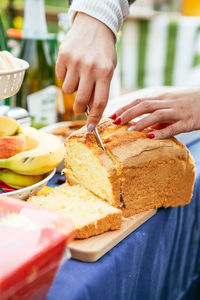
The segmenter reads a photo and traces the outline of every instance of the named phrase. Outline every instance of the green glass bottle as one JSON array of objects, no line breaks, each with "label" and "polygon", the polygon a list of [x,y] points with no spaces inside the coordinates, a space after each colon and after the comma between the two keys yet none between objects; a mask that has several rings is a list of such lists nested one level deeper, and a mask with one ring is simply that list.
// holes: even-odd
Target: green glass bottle
[{"label": "green glass bottle", "polygon": [[57,90],[55,86],[55,65],[48,36],[47,29],[44,6],[44,0],[26,0],[25,5],[25,16],[23,32],[23,38],[21,44],[21,49],[19,57],[29,62],[29,68],[27,72],[21,89],[16,98],[16,105],[28,109],[30,115],[32,119],[32,125],[39,128],[52,123],[55,123],[57,119],[56,106],[56,98]]},{"label": "green glass bottle", "polygon": [[0,17],[0,51],[7,50],[8,50],[7,47],[6,35],[5,32],[1,18],[1,14]]},{"label": "green glass bottle", "polygon": [[[3,24],[1,16],[1,12],[0,14],[0,51],[8,50],[7,43],[7,38]],[[8,106],[10,105],[10,98],[6,98],[8,99],[0,100],[0,106],[2,107],[4,104]],[[0,111],[0,115],[2,113],[1,109]]]}]

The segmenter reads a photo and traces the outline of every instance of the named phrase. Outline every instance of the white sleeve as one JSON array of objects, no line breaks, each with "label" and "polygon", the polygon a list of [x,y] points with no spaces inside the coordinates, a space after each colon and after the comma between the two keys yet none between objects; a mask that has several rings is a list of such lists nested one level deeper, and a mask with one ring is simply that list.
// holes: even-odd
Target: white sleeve
[{"label": "white sleeve", "polygon": [[108,26],[116,36],[122,24],[124,18],[128,15],[129,11],[129,7],[128,0],[73,0],[69,10],[69,14],[70,22],[73,23],[74,18],[77,12],[82,12],[87,14],[99,20]]}]

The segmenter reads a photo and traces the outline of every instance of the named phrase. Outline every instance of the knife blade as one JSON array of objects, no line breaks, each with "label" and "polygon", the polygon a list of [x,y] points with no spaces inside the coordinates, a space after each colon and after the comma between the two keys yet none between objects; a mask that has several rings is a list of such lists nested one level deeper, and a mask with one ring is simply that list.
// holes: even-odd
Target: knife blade
[{"label": "knife blade", "polygon": [[[98,131],[96,127],[94,130],[94,132],[93,130],[97,143],[103,150],[104,151],[106,152],[106,150],[100,136]],[[88,106],[87,104],[86,111],[86,115],[88,116],[90,112],[89,104]]]}]

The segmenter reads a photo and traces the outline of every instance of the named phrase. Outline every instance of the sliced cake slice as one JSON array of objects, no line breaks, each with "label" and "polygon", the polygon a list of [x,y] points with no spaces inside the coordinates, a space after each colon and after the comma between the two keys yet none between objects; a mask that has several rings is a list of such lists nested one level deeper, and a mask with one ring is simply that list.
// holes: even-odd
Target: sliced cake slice
[{"label": "sliced cake slice", "polygon": [[75,186],[69,186],[67,183],[61,186],[51,190],[44,195],[32,196],[27,201],[33,205],[38,206],[52,210],[70,217],[74,225],[75,229],[75,238],[80,239],[86,238],[100,234],[106,232],[110,230],[115,230],[119,228],[121,224],[122,216],[122,211],[108,204],[104,201],[95,196],[87,190],[77,185]]},{"label": "sliced cake slice", "polygon": [[[67,140],[65,144],[66,153],[65,158],[65,168],[64,172],[66,176],[66,179],[71,185],[78,184],[92,192],[97,196],[105,200],[110,204],[119,208],[120,204],[120,181],[115,164],[111,158],[97,145],[94,134],[88,134],[86,128],[84,127],[74,133]],[[107,122],[106,125],[107,128]]]}]

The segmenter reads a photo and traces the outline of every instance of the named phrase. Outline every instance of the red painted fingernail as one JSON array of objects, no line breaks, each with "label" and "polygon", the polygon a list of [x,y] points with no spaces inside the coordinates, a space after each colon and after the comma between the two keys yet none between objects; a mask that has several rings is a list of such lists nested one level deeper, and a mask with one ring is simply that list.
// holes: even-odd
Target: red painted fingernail
[{"label": "red painted fingernail", "polygon": [[147,138],[151,139],[155,138],[155,135],[153,133],[149,133],[148,135],[147,133]]},{"label": "red painted fingernail", "polygon": [[108,118],[110,118],[114,120],[116,119],[117,115],[115,112],[114,114],[113,114]]},{"label": "red painted fingernail", "polygon": [[118,117],[114,122],[114,124],[120,124],[121,122],[121,117]]}]

